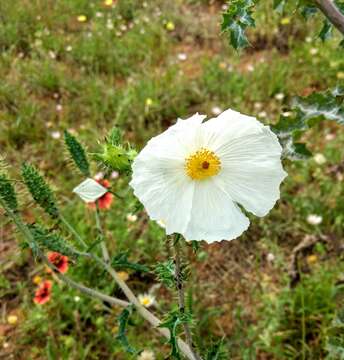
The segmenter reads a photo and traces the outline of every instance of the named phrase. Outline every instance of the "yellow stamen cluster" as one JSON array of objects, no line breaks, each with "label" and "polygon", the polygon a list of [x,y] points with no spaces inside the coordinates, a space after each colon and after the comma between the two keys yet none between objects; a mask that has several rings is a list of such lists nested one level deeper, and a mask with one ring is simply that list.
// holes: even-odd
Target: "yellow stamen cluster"
[{"label": "yellow stamen cluster", "polygon": [[195,180],[202,180],[207,178],[218,174],[221,169],[221,162],[218,156],[214,152],[209,150],[205,148],[201,148],[201,149],[197,151],[185,159],[185,166],[186,172],[188,176]]}]

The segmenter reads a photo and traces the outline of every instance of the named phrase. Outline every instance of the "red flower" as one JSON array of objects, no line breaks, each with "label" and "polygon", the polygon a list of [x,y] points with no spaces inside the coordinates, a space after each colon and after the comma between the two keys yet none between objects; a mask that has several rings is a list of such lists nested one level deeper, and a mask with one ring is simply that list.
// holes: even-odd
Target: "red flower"
[{"label": "red flower", "polygon": [[45,280],[45,281],[41,283],[41,284],[37,289],[35,293],[34,302],[37,304],[43,304],[49,301],[51,297],[51,293],[52,283],[50,280]]},{"label": "red flower", "polygon": [[68,269],[68,257],[61,254],[57,252],[49,252],[47,256],[50,263],[51,263],[58,269],[60,273],[66,273]]},{"label": "red flower", "polygon": [[[101,197],[96,201],[98,201],[99,209],[101,209],[106,210],[110,208],[113,200],[113,194],[109,192],[107,192]],[[99,179],[101,180],[96,180],[98,183],[106,188],[110,188],[110,184],[108,180],[104,179]],[[96,207],[96,205],[93,201],[93,203],[89,203],[88,206],[93,209],[97,208]]]}]

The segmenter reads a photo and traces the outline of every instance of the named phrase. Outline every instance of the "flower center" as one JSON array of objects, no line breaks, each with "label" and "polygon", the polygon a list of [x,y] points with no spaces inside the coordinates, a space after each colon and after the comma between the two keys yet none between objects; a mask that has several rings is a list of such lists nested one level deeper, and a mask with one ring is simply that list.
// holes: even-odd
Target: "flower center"
[{"label": "flower center", "polygon": [[202,180],[207,178],[218,174],[221,169],[221,162],[218,156],[214,152],[204,148],[202,148],[189,156],[185,160],[185,167],[187,175],[191,177],[194,180]]}]

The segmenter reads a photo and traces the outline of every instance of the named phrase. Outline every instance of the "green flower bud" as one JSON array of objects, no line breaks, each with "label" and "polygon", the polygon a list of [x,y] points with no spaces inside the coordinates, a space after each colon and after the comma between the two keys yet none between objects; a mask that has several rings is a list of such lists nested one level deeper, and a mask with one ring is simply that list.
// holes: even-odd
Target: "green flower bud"
[{"label": "green flower bud", "polygon": [[22,175],[24,182],[36,203],[40,205],[44,210],[48,214],[54,219],[59,218],[59,211],[57,207],[55,198],[52,191],[49,186],[44,179],[39,173],[35,167],[29,164],[23,164],[22,169]]},{"label": "green flower bud", "polygon": [[18,206],[15,190],[11,182],[7,177],[5,174],[0,174],[0,197],[5,203],[8,208],[12,210],[17,210]]},{"label": "green flower bud", "polygon": [[67,131],[65,131],[64,134],[65,139],[65,143],[72,158],[75,164],[80,171],[84,176],[89,177],[90,173],[89,167],[90,168],[87,158],[86,153],[84,149],[77,139]]},{"label": "green flower bud", "polygon": [[50,231],[36,224],[32,225],[28,225],[30,231],[33,237],[35,242],[38,246],[51,251],[58,252],[64,255],[72,257],[77,257],[77,252],[67,243],[65,239],[58,234]]},{"label": "green flower bud", "polygon": [[103,152],[95,154],[96,159],[100,161],[105,165],[112,170],[120,171],[123,172],[130,171],[132,162],[136,155],[135,151],[131,149],[127,150],[120,145],[113,145],[108,143],[103,146]]}]

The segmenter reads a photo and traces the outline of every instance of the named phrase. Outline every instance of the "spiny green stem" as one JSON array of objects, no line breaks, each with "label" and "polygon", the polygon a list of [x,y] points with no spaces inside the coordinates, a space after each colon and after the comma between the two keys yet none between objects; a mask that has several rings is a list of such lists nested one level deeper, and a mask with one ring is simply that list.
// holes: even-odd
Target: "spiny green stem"
[{"label": "spiny green stem", "polygon": [[[121,289],[124,293],[129,301],[134,305],[136,309],[141,315],[144,318],[149,322],[163,335],[168,338],[170,338],[170,333],[168,329],[164,328],[158,328],[161,322],[155,315],[151,313],[143,306],[141,304],[137,298],[125,282],[121,279],[117,273],[106,260],[106,253],[108,257],[108,252],[105,241],[104,241],[102,241],[104,252],[103,250],[103,255],[104,261],[99,258],[93,254],[89,255],[110,274]],[[195,352],[190,344],[186,344],[180,339],[178,339],[178,344],[181,350],[188,359],[193,360],[202,360]],[[97,202],[97,208],[96,217],[98,230],[104,240],[103,229],[102,229],[99,217],[99,207]],[[191,337],[191,331],[190,334]]]},{"label": "spiny green stem", "polygon": [[101,241],[101,243],[100,243],[104,261],[107,263],[111,260],[110,259],[109,253],[106,246],[105,241],[104,235],[101,223],[100,215],[99,204],[97,200],[96,203],[96,209],[95,213],[97,232],[98,230],[98,236]]},{"label": "spiny green stem", "polygon": [[75,237],[83,248],[88,248],[88,246],[86,243],[75,229],[66,219],[63,215],[60,214],[60,217],[59,217],[61,221],[66,227]]},{"label": "spiny green stem", "polygon": [[[175,263],[175,273],[176,285],[178,296],[178,300],[179,310],[181,314],[185,314],[185,302],[184,285],[182,277],[181,264],[180,236],[178,233],[173,240],[173,245],[175,253],[174,261]],[[201,360],[198,354],[196,353],[192,339],[192,335],[190,327],[188,323],[184,322],[183,324],[185,335],[186,341],[192,351],[194,356],[197,360]]]}]

